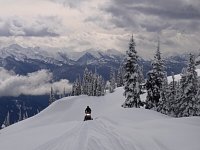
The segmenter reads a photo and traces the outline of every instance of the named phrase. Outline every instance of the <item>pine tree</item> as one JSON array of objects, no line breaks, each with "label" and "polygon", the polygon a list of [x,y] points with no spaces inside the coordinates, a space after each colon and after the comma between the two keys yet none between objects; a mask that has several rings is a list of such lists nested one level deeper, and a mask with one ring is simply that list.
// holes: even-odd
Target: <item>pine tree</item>
[{"label": "pine tree", "polygon": [[8,110],[7,116],[5,118],[4,122],[2,126],[2,128],[4,128],[10,125],[10,114]]},{"label": "pine tree", "polygon": [[78,77],[73,84],[72,89],[72,93],[71,94],[72,96],[76,96],[81,95],[83,91],[81,83],[81,79],[79,75]]},{"label": "pine tree", "polygon": [[111,68],[110,75],[110,83],[109,92],[112,93],[113,93],[115,88],[116,88],[115,84],[116,84],[115,76],[115,72],[113,68]]},{"label": "pine tree", "polygon": [[95,73],[90,72],[87,68],[85,68],[82,79],[82,83],[81,80],[80,75],[78,79],[76,79],[72,87],[72,93],[73,97],[75,94],[76,96],[79,95],[84,94],[90,96],[103,96],[105,93],[105,83],[102,77],[103,76],[98,75],[97,71],[96,70],[95,68]]},{"label": "pine tree", "polygon": [[93,76],[92,72],[89,72],[89,76],[88,80],[89,78],[88,83],[88,88],[87,95],[89,96],[93,96]]},{"label": "pine tree", "polygon": [[18,111],[17,115],[18,113],[18,118],[17,122],[21,121],[22,119],[22,105],[17,99],[16,101],[16,104]]},{"label": "pine tree", "polygon": [[105,81],[102,76],[100,76],[99,83],[100,88],[101,92],[101,96],[104,96],[105,94]]},{"label": "pine tree", "polygon": [[105,94],[104,89],[105,91],[104,81],[102,77],[103,76],[98,75],[97,78],[97,82],[96,95],[94,96],[103,96]]},{"label": "pine tree", "polygon": [[49,105],[55,101],[56,100],[55,97],[54,92],[52,86],[51,88],[49,101]]},{"label": "pine tree", "polygon": [[196,116],[200,116],[200,78],[198,78],[198,89],[196,97],[196,102],[195,109],[197,109],[195,116],[196,114]]},{"label": "pine tree", "polygon": [[175,112],[174,111],[176,108],[174,104],[176,103],[177,91],[178,86],[177,81],[175,81],[174,73],[172,73],[172,80],[169,85],[168,87],[167,85],[166,92],[166,99],[162,101],[160,101],[158,106],[157,111],[158,111],[164,114],[171,116],[175,116]]},{"label": "pine tree", "polygon": [[196,69],[195,64],[195,59],[194,55],[190,54],[190,56],[188,66],[186,69],[184,69],[182,74],[181,75],[180,85],[181,91],[180,95],[178,99],[177,105],[177,109],[176,116],[179,117],[196,116],[199,114],[199,107],[197,95],[198,95],[198,85],[197,72],[194,70]]},{"label": "pine tree", "polygon": [[28,114],[26,110],[23,114],[23,120],[27,118],[28,118]]},{"label": "pine tree", "polygon": [[169,116],[173,116],[173,117],[175,116],[176,102],[178,96],[179,82],[175,81],[174,73],[172,73],[172,82],[170,82],[169,87],[169,91],[167,95],[168,101],[167,106],[166,104],[167,113]]},{"label": "pine tree", "polygon": [[137,53],[135,49],[135,42],[132,35],[129,45],[129,48],[126,53],[126,57],[124,63],[124,72],[125,70],[124,79],[124,87],[125,91],[124,94],[126,98],[125,102],[123,103],[122,107],[127,108],[129,108],[134,107],[139,108],[141,104],[140,95],[141,87],[140,85],[142,81],[141,69],[139,65],[138,64],[138,57]]},{"label": "pine tree", "polygon": [[105,87],[105,83],[102,77],[103,76],[98,75],[96,70],[95,68],[95,73],[93,74],[92,72],[88,71],[88,70],[86,67],[83,75],[82,82],[80,76],[79,77],[74,83],[72,89],[72,95],[77,95],[75,96],[83,94],[90,96],[100,96],[104,95]]},{"label": "pine tree", "polygon": [[171,95],[170,98],[173,100],[175,100],[176,97],[176,93],[177,83],[175,80],[174,74],[172,71],[172,81],[169,85],[170,89],[171,93],[170,91]]},{"label": "pine tree", "polygon": [[26,103],[23,101],[22,108],[22,120],[26,119],[27,117],[28,119],[27,110]]},{"label": "pine tree", "polygon": [[96,72],[94,75],[93,73],[92,80],[92,96],[96,96],[97,94],[97,77],[98,79]]},{"label": "pine tree", "polygon": [[82,91],[82,87],[81,84],[82,86],[81,79],[80,75],[79,74],[77,81],[76,95],[81,95],[83,90]]},{"label": "pine tree", "polygon": [[87,68],[85,68],[83,76],[82,88],[83,90],[82,94],[88,95],[86,94],[88,94],[88,90],[89,86],[88,88],[89,84],[89,72]]},{"label": "pine tree", "polygon": [[[159,105],[157,104],[160,103],[160,107],[163,105],[164,101],[166,101],[166,96],[167,80],[167,76],[165,71],[164,70],[165,68],[164,63],[161,57],[160,47],[160,43],[158,40],[158,45],[154,59],[152,63],[152,70],[150,70],[147,74],[147,78],[146,87],[147,91],[146,106],[147,109],[157,109],[155,108]],[[162,108],[159,108],[158,111],[162,109]]]},{"label": "pine tree", "polygon": [[116,78],[117,87],[122,87],[124,85],[123,80],[123,68],[124,67],[120,66],[117,72],[117,80]]},{"label": "pine tree", "polygon": [[18,121],[21,121],[22,119],[22,110],[20,105],[19,110],[19,116]]}]

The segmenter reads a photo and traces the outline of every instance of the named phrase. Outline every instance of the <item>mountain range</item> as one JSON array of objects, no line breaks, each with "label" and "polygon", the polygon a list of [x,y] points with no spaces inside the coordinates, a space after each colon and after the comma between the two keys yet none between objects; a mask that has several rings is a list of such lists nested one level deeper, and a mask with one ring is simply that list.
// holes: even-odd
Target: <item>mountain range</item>
[{"label": "mountain range", "polygon": [[90,49],[83,51],[80,52],[68,51],[64,49],[54,48],[43,48],[43,49],[39,47],[23,47],[17,44],[13,44],[9,46],[1,48],[0,51],[0,55],[1,59],[4,59],[8,57],[12,57],[13,58],[17,61],[21,61],[26,62],[30,60],[40,60],[45,63],[54,64],[59,66],[64,64],[73,65],[77,64],[81,65],[85,65],[92,64],[100,62],[101,63],[105,63],[107,59],[108,60],[110,61],[111,60],[116,61],[120,59],[120,58],[124,56],[124,54],[118,51],[113,49],[109,49],[105,51]]},{"label": "mountain range", "polygon": [[[122,63],[124,59],[125,54],[119,51],[113,49],[109,49],[104,51],[103,50],[89,49],[84,51],[76,52],[64,49],[56,48],[51,48],[29,47],[23,47],[17,44],[12,44],[12,45],[5,47],[0,48],[0,67],[3,67],[8,70],[13,70],[16,74],[25,75],[28,73],[37,71],[43,69],[47,69],[51,71],[54,76],[54,80],[67,79],[72,82],[78,77],[76,76],[82,75],[85,68],[87,67],[89,70],[96,71],[101,75],[107,80],[109,79],[109,74],[112,67],[117,70]],[[169,76],[173,71],[176,75],[181,72],[182,68],[186,66],[188,58],[188,54],[184,54],[180,55],[177,55],[165,58],[166,70]],[[139,64],[143,66],[144,76],[147,72],[151,67],[151,60],[147,60],[140,57],[139,60]]]},{"label": "mountain range", "polygon": [[[68,79],[72,83],[78,76],[82,76],[85,68],[94,72],[96,71],[98,74],[102,75],[105,80],[109,80],[110,76],[110,71],[113,67],[116,71],[123,62],[125,54],[116,50],[112,49],[106,50],[106,51],[91,49],[79,52],[75,52],[68,50],[64,49],[52,48],[28,47],[23,47],[17,44],[14,44],[9,46],[0,48],[0,66],[7,70],[11,70],[20,75],[26,75],[29,73],[37,71],[42,69],[46,69],[53,73],[53,80],[57,81],[61,79]],[[18,106],[23,106],[26,111],[28,118],[48,106],[49,95],[38,96],[26,95],[21,95],[17,97],[0,97],[0,125],[2,124],[8,111],[14,114],[19,114]],[[166,66],[166,70],[169,76],[173,71],[175,75],[176,74],[180,73],[183,67],[187,66],[188,54],[183,55],[179,55],[168,57],[164,59]],[[146,60],[140,57],[139,60],[139,64],[143,67],[143,71],[145,77],[146,73],[151,69],[151,60]],[[11,117],[12,123],[16,122],[19,116],[15,115]]]},{"label": "mountain range", "polygon": [[109,75],[110,68],[113,67],[117,69],[123,60],[124,54],[114,49],[110,49],[105,51],[95,50],[90,49],[85,51],[79,52],[72,52],[68,51],[60,50],[55,51],[54,49],[50,48],[44,50],[38,47],[29,47],[25,48],[17,44],[14,44],[7,47],[0,48],[0,67],[3,67],[8,70],[13,70],[16,74],[25,75],[28,73],[36,71],[42,69],[47,69],[54,73],[54,79],[57,80],[63,78],[67,79],[73,82],[77,76],[82,74],[86,66],[93,71],[96,69],[99,73],[103,75],[105,79],[108,79]]}]

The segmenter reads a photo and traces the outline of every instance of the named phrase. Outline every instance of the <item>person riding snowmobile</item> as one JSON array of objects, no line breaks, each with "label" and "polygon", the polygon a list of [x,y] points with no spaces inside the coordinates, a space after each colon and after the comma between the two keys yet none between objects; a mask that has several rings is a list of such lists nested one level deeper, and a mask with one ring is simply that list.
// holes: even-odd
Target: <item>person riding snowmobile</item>
[{"label": "person riding snowmobile", "polygon": [[87,108],[85,110],[85,115],[86,113],[84,120],[84,121],[91,120],[92,120],[91,113],[91,109],[88,105]]}]

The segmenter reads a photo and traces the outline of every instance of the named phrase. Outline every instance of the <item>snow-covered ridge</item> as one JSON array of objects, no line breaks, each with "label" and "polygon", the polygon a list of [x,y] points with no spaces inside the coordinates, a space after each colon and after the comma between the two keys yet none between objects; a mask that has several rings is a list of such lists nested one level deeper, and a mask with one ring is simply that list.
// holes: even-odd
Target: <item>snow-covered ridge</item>
[{"label": "snow-covered ridge", "polygon": [[[200,117],[172,118],[151,110],[133,108],[129,109],[122,108],[121,105],[124,101],[123,92],[123,88],[118,88],[114,93],[101,97],[77,96],[64,98],[55,102],[39,114],[33,117],[10,126],[0,131],[0,149],[5,150],[75,150],[135,150],[157,150],[199,150],[200,145],[199,141],[200,137]],[[84,111],[87,105],[91,106],[93,121],[82,122],[84,115]],[[142,95],[142,99],[144,99],[146,95]]]},{"label": "snow-covered ridge", "polygon": [[[181,74],[176,74],[178,75],[174,75],[175,81],[180,81],[181,77]],[[168,76],[167,78],[169,83],[172,82],[172,76]],[[200,76],[200,69],[196,69],[197,75]]]},{"label": "snow-covered ridge", "polygon": [[99,59],[105,56],[106,57],[110,57],[111,59],[117,57],[123,57],[124,55],[120,52],[116,50],[111,49],[106,51],[98,50],[91,49],[79,52],[68,51],[68,50],[57,48],[50,48],[30,47],[23,47],[17,44],[13,44],[7,47],[4,47],[0,49],[0,58],[3,58],[12,57],[19,61],[24,61],[28,59],[35,59],[42,60],[46,62],[55,63],[61,62],[66,63],[70,63],[70,59],[72,61],[77,61],[86,54],[88,53],[94,57],[94,58]]}]

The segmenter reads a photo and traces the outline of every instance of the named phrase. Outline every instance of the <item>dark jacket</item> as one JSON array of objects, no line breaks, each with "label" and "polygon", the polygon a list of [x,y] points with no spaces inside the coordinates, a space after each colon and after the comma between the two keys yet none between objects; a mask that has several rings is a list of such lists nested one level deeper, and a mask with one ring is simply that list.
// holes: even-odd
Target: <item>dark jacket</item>
[{"label": "dark jacket", "polygon": [[88,113],[91,114],[91,110],[90,107],[88,107],[85,109],[85,113],[88,114]]}]

